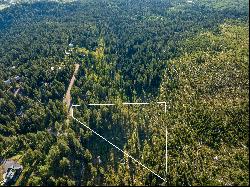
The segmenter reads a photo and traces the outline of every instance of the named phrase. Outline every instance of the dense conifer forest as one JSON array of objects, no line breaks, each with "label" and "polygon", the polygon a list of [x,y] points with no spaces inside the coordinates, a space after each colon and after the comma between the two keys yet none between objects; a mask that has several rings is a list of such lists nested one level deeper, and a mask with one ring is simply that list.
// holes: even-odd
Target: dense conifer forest
[{"label": "dense conifer forest", "polygon": [[[17,180],[11,185],[51,185],[55,186],[68,185],[124,185],[128,186],[149,185],[170,185],[175,186],[198,185],[249,185],[249,26],[249,2],[245,0],[192,0],[80,0],[78,1],[28,1],[10,4],[8,0],[0,4],[0,159],[11,159],[22,165],[23,169]],[[81,105],[73,108],[75,118],[83,123],[79,123],[71,117],[71,112],[65,103],[65,96],[73,74],[75,74],[75,81],[71,91],[72,104]],[[163,178],[163,180],[86,128],[84,124],[111,142]],[[116,104],[111,106],[90,106],[89,103],[111,103]],[[147,105],[123,105],[124,102],[139,103],[150,103]],[[167,169],[166,173],[166,128],[167,130]],[[2,179],[3,170],[0,165],[0,182]],[[79,71],[74,73],[76,64],[79,64]],[[156,102],[166,102],[166,107]]]}]

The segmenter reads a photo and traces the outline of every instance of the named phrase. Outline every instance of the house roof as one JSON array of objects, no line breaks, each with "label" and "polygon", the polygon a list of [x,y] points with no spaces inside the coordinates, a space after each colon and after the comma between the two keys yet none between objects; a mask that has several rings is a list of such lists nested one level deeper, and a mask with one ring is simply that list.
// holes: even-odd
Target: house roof
[{"label": "house roof", "polygon": [[3,164],[4,172],[8,172],[6,171],[10,168],[13,169],[11,168],[16,169],[22,169],[23,167],[23,166],[16,162],[12,160],[6,160]]}]

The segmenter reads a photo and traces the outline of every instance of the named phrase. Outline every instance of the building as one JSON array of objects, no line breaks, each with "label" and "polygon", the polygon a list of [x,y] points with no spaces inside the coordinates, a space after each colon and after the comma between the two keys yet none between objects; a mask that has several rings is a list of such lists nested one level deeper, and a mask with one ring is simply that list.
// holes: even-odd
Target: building
[{"label": "building", "polygon": [[6,84],[10,84],[11,82],[11,80],[9,79],[3,82]]},{"label": "building", "polygon": [[5,160],[3,164],[4,172],[3,176],[3,180],[1,182],[2,185],[11,185],[15,183],[22,171],[23,170],[23,166],[12,160]]}]

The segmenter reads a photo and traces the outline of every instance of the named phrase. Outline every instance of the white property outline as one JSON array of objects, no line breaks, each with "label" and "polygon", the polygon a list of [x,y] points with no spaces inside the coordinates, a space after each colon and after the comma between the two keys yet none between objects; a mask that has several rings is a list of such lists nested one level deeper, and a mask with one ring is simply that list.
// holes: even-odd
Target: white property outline
[{"label": "white property outline", "polygon": [[[101,138],[120,151],[125,155],[132,159],[132,160],[140,165],[152,173],[159,178],[166,182],[167,180],[160,176],[136,159],[118,147],[102,136],[80,121],[73,116],[73,107],[77,107],[81,105],[72,105],[72,118],[78,122],[83,125],[88,129]],[[94,103],[90,104],[87,105],[91,106],[113,106],[116,104],[99,104]],[[147,105],[150,103],[121,103],[124,105]],[[167,142],[167,126],[166,129],[166,177],[167,175]],[[157,104],[164,104],[165,106],[164,111],[166,114],[166,102],[157,102]]]}]

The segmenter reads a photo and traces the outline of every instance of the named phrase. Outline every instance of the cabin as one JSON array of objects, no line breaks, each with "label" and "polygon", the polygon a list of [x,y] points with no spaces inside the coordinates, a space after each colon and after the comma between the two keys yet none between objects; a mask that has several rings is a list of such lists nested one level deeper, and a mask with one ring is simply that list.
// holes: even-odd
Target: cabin
[{"label": "cabin", "polygon": [[70,48],[73,48],[74,46],[71,42],[69,45]]}]

